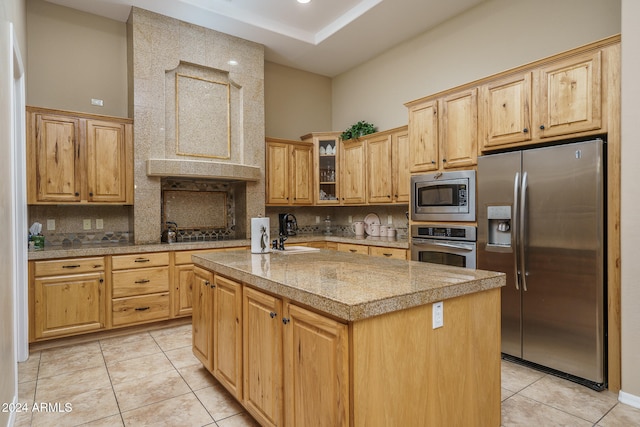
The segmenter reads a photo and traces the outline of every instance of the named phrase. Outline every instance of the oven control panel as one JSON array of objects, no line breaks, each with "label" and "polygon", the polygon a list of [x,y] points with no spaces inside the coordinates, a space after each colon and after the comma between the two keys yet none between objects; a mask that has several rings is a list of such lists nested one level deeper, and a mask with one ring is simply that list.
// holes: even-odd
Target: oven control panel
[{"label": "oven control panel", "polygon": [[411,226],[411,237],[420,238],[444,239],[451,240],[472,241],[476,241],[476,227],[472,226],[458,226],[460,225],[453,226],[448,224],[444,225],[417,225],[415,224]]}]

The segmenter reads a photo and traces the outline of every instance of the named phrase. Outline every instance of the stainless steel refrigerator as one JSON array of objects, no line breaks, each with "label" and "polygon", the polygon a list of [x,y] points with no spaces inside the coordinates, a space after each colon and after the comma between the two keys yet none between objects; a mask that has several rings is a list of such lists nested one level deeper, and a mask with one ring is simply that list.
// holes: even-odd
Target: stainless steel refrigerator
[{"label": "stainless steel refrigerator", "polygon": [[597,140],[482,156],[478,160],[478,230],[477,267],[481,269],[506,272],[508,284],[502,288],[502,353],[551,369],[556,373],[595,389],[602,389],[606,384],[605,351],[605,221],[604,142]]}]

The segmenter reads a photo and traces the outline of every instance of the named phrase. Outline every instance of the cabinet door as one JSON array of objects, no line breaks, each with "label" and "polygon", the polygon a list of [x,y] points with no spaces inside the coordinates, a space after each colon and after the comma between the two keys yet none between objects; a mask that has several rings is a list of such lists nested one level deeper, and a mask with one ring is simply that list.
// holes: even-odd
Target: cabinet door
[{"label": "cabinet door", "polygon": [[31,144],[35,144],[35,170],[28,172],[31,177],[35,172],[35,183],[31,183],[36,195],[28,202],[79,202],[81,198],[80,160],[82,155],[79,142],[80,134],[79,119],[70,117],[40,114],[35,114],[35,133],[31,135]]},{"label": "cabinet door", "polygon": [[87,179],[88,201],[104,203],[110,202],[117,203],[126,203],[127,172],[125,124],[93,120],[87,120]]},{"label": "cabinet door", "polygon": [[290,173],[290,180],[292,204],[301,205],[309,205],[313,203],[313,177],[312,173],[313,165],[313,145],[293,145],[291,148],[291,157],[292,159]]},{"label": "cabinet door", "polygon": [[176,265],[174,271],[174,291],[173,312],[176,317],[189,315],[192,314],[193,300],[193,292],[195,281],[194,268],[194,264],[186,264],[184,265]]},{"label": "cabinet door", "polygon": [[289,148],[288,144],[268,141],[266,145],[266,190],[267,198],[266,203],[271,204],[289,204]]},{"label": "cabinet door", "polygon": [[36,278],[34,282],[34,294],[35,339],[55,337],[99,330],[105,328],[105,302],[104,273],[92,273],[44,277]]},{"label": "cabinet door", "polygon": [[213,313],[214,317],[213,328],[213,374],[237,400],[242,400],[242,288],[241,284],[215,274],[214,280],[215,286],[214,291],[215,295]]},{"label": "cabinet door", "polygon": [[385,135],[383,136],[375,137],[367,140],[367,173],[368,195],[368,203],[388,203],[392,202],[392,194],[393,190],[392,181],[392,135]]},{"label": "cabinet door", "polygon": [[438,160],[439,156],[438,149],[438,109],[437,100],[433,100],[419,105],[414,106],[409,109],[409,129],[410,145],[409,149],[411,158],[410,167],[410,172],[421,172],[438,170],[439,166]]},{"label": "cabinet door", "polygon": [[355,253],[363,254],[367,255],[369,254],[369,250],[367,245],[352,244],[346,243],[337,243],[336,251]]},{"label": "cabinet door", "polygon": [[406,260],[410,258],[407,257],[407,250],[398,248],[391,248],[371,246],[369,248],[369,255],[390,258]]},{"label": "cabinet door", "polygon": [[283,417],[282,384],[282,368],[283,364],[282,353],[282,301],[278,298],[273,297],[251,288],[244,287],[243,302],[243,371],[244,381],[243,402],[248,411],[264,426],[281,426]]},{"label": "cabinet door", "polygon": [[481,123],[483,123],[482,142],[483,148],[489,148],[531,140],[532,135],[531,128],[531,73],[528,72],[485,85],[481,88],[482,92],[481,111]]},{"label": "cabinet door", "polygon": [[442,99],[442,126],[441,130],[442,164],[444,169],[475,165],[477,161],[477,140],[478,136],[477,87],[473,89],[450,95]]},{"label": "cabinet door", "polygon": [[349,425],[349,370],[348,329],[346,325],[288,303],[285,309],[284,342],[284,375],[285,421],[287,426],[323,426],[332,427]]},{"label": "cabinet door", "polygon": [[536,135],[541,138],[599,129],[601,128],[601,51],[593,53],[587,53],[541,68],[539,72],[536,90],[538,97],[538,101],[535,109],[536,125]]},{"label": "cabinet door", "polygon": [[213,327],[212,323],[213,309],[213,290],[214,282],[213,273],[198,267],[194,267],[194,278],[193,297],[192,334],[193,353],[209,371],[213,371],[213,365],[212,361],[213,355],[212,347],[213,343]]},{"label": "cabinet door", "polygon": [[315,155],[314,165],[315,173],[315,182],[318,184],[315,190],[316,194],[316,204],[321,205],[338,205],[341,199],[339,182],[340,162],[339,162],[341,151],[339,147],[341,145],[339,133],[335,133],[328,135],[313,136]]},{"label": "cabinet door", "polygon": [[408,203],[410,199],[410,182],[411,176],[410,172],[411,162],[409,138],[408,131],[403,131],[393,136],[393,151],[392,156],[393,160],[392,177],[394,198],[396,202],[401,202]]},{"label": "cabinet door", "polygon": [[366,174],[365,148],[364,141],[350,140],[343,142],[340,146],[341,171],[340,178],[341,196],[343,204],[364,204],[366,201],[366,182],[365,178]]}]

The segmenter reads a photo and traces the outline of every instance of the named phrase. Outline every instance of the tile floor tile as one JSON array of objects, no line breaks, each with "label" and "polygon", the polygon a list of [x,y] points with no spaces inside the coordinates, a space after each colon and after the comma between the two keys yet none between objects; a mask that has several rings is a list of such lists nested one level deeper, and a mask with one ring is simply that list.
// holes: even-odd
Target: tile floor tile
[{"label": "tile floor tile", "polygon": [[[110,386],[109,388],[96,389],[75,395],[56,401],[50,403],[59,403],[62,411],[42,411],[33,413],[32,426],[43,426],[47,427],[54,426],[58,427],[67,426],[74,426],[105,418],[119,413],[118,407],[113,390]],[[63,408],[66,403],[71,403],[71,411],[65,412]]]},{"label": "tile floor tile", "polygon": [[161,352],[161,350],[149,333],[145,332],[120,337],[105,339],[100,341],[100,345],[105,359],[108,363],[142,356]]},{"label": "tile floor tile", "polygon": [[516,426],[520,427],[525,426],[542,426],[549,427],[553,426],[592,427],[592,423],[536,401],[532,399],[516,394],[503,402],[501,411],[502,415],[501,427],[507,427]]},{"label": "tile floor tile", "polygon": [[65,373],[97,366],[104,365],[104,360],[98,341],[89,343],[47,350],[42,351],[38,375],[38,379],[58,375]]},{"label": "tile floor tile", "polygon": [[122,420],[122,416],[119,414],[100,419],[81,424],[82,427],[124,427],[124,424]]},{"label": "tile floor tile", "polygon": [[189,393],[135,409],[128,411],[122,413],[124,421],[127,426],[164,426],[171,427],[176,426],[187,427],[191,426],[198,427],[210,424],[213,420],[207,411],[193,393]]},{"label": "tile floor tile", "polygon": [[111,388],[111,382],[105,366],[103,365],[97,367],[78,370],[40,379],[38,383],[35,399],[38,402],[52,402],[64,400],[69,397],[100,388]]},{"label": "tile floor tile", "polygon": [[546,374],[516,363],[502,360],[501,369],[502,374],[501,379],[502,387],[513,392],[519,392],[526,387],[545,376]]},{"label": "tile floor tile", "polygon": [[193,353],[192,347],[191,346],[187,347],[184,347],[167,351],[165,353],[169,359],[176,369],[179,369],[187,366],[196,365],[201,365],[201,363],[196,357]]},{"label": "tile floor tile", "polygon": [[519,395],[532,399],[589,421],[594,424],[599,420],[618,403],[616,394],[606,391],[598,392],[578,384],[550,375],[548,375],[521,391]]},{"label": "tile floor tile", "polygon": [[192,328],[191,324],[179,326],[180,327],[162,329],[150,332],[150,334],[163,351],[171,350],[182,347],[192,347]]},{"label": "tile floor tile", "polygon": [[219,421],[216,421],[216,424],[220,427],[259,427],[259,425],[251,416],[246,413],[242,413],[234,416],[229,417]]},{"label": "tile floor tile", "polygon": [[196,395],[213,418],[217,422],[228,417],[242,413],[244,410],[230,394],[226,390],[223,386],[216,382],[213,386],[195,391]]},{"label": "tile floor tile", "polygon": [[167,371],[162,375],[156,375],[141,379],[138,379],[113,385],[121,412],[137,408],[191,392],[191,390],[176,370],[172,371]]},{"label": "tile floor tile", "polygon": [[33,381],[37,379],[38,372],[40,361],[41,352],[35,352],[29,355],[27,361],[18,364],[18,378],[20,382],[24,382]]},{"label": "tile floor tile", "polygon": [[598,422],[597,426],[602,427],[617,427],[621,426],[630,427],[640,427],[640,409],[619,403]]},{"label": "tile floor tile", "polygon": [[114,385],[129,381],[147,378],[148,377],[161,374],[165,372],[174,370],[174,367],[164,353],[160,352],[139,357],[120,360],[113,362],[108,362],[107,367],[111,380]]},{"label": "tile floor tile", "polygon": [[178,371],[183,378],[187,383],[192,390],[197,390],[215,385],[217,382],[209,372],[200,364],[198,365],[191,365],[184,367],[178,369]]}]

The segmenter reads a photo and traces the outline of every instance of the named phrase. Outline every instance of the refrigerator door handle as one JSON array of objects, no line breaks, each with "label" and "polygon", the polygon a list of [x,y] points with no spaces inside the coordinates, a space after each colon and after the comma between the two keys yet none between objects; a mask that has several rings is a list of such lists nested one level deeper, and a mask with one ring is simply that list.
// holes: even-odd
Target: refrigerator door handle
[{"label": "refrigerator door handle", "polygon": [[520,176],[519,172],[516,172],[514,182],[514,188],[513,203],[514,209],[513,213],[512,230],[512,243],[513,253],[514,263],[513,261],[514,269],[514,276],[515,286],[516,290],[519,290],[519,278],[517,241],[518,239],[517,235],[518,231],[518,201],[520,180]]},{"label": "refrigerator door handle", "polygon": [[526,243],[525,239],[526,233],[526,213],[527,209],[526,206],[527,180],[528,176],[527,172],[523,172],[522,179],[522,186],[520,194],[520,211],[519,234],[519,245],[520,253],[521,271],[521,275],[523,290],[527,292],[526,277],[526,262],[525,251]]}]

